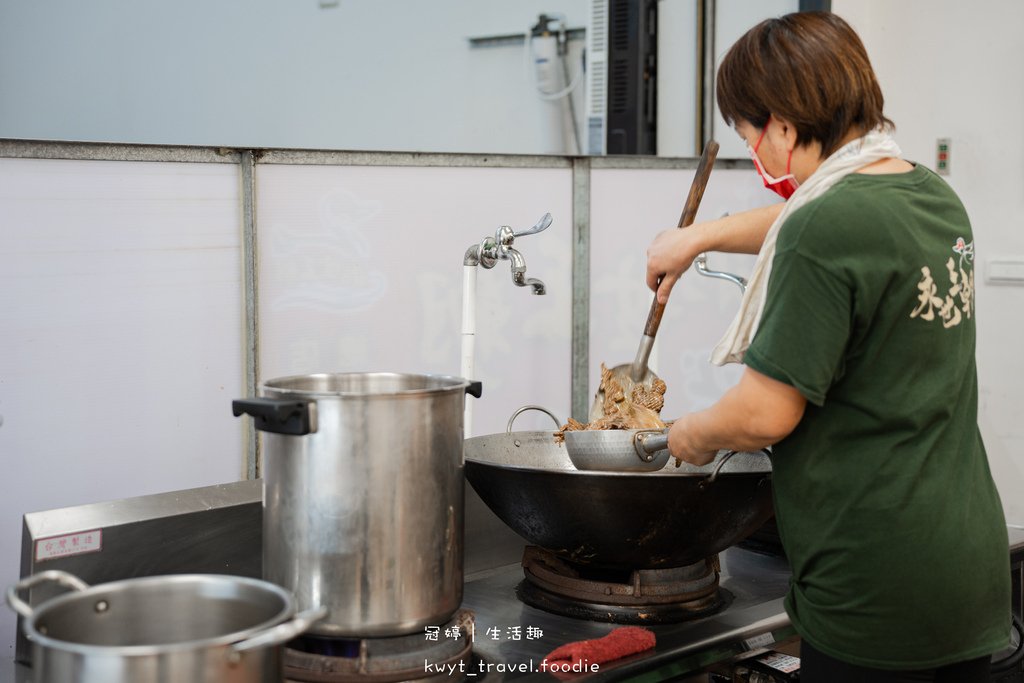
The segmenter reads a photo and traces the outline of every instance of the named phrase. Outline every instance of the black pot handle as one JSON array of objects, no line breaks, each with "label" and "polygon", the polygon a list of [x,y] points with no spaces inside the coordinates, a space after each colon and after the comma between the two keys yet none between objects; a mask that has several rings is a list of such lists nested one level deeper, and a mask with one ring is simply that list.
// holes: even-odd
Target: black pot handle
[{"label": "black pot handle", "polygon": [[265,398],[233,399],[232,404],[233,413],[236,417],[245,414],[253,416],[256,429],[267,432],[290,435],[305,435],[316,431],[315,418],[311,417],[310,402],[303,401]]},{"label": "black pot handle", "polygon": [[480,398],[482,394],[482,382],[478,381],[470,381],[468,386],[466,388],[466,393],[476,398]]}]

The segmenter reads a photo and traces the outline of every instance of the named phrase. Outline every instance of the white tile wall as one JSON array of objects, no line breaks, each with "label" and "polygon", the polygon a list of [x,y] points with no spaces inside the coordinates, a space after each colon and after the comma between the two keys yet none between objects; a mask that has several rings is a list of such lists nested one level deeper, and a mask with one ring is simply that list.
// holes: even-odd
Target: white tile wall
[{"label": "white tile wall", "polygon": [[[239,184],[237,165],[0,159],[0,473],[0,585],[9,585],[19,578],[21,515],[27,512],[238,480],[243,467],[242,430],[231,415],[229,401],[242,390]],[[0,656],[13,655],[14,614],[4,609],[0,621]]]}]

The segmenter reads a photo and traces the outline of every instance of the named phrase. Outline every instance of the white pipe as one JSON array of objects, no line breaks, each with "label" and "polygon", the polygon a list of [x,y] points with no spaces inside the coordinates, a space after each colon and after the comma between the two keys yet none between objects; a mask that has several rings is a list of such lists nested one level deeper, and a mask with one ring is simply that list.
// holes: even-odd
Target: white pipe
[{"label": "white pipe", "polygon": [[[461,343],[461,353],[460,376],[468,380],[474,379],[474,365],[476,318],[476,289],[477,265],[464,265],[463,274]],[[474,400],[467,396],[464,413],[464,438],[472,437],[472,423]]]}]

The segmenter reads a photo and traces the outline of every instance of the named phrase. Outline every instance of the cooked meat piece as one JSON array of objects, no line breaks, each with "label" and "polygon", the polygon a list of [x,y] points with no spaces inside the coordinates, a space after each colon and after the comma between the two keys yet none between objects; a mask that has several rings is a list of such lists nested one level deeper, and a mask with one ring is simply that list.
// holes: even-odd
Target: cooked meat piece
[{"label": "cooked meat piece", "polygon": [[663,380],[657,379],[649,386],[642,384],[634,384],[629,377],[618,377],[602,363],[601,368],[601,389],[604,393],[603,409],[604,417],[588,424],[584,424],[570,418],[560,431],[554,433],[556,442],[563,442],[565,431],[619,429],[664,429],[666,425],[659,416],[664,404],[664,397],[667,387]]},{"label": "cooked meat piece", "polygon": [[587,425],[576,420],[569,416],[567,424],[563,426],[560,430],[554,433],[555,442],[560,443],[564,441],[564,433],[567,431],[582,431],[588,429]]}]

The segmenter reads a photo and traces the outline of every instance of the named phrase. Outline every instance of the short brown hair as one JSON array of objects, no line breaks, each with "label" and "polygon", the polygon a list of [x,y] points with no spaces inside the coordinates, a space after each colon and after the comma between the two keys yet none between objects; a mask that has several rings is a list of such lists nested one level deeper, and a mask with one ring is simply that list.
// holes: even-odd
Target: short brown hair
[{"label": "short brown hair", "polygon": [[823,158],[831,154],[851,129],[864,133],[881,126],[892,129],[893,123],[883,115],[883,96],[862,42],[847,22],[831,12],[799,12],[764,21],[748,31],[729,49],[719,68],[717,78],[717,100],[724,118],[731,126],[743,120],[760,129],[765,126],[771,113],[792,122],[796,129],[798,146],[817,140],[821,145]]}]

